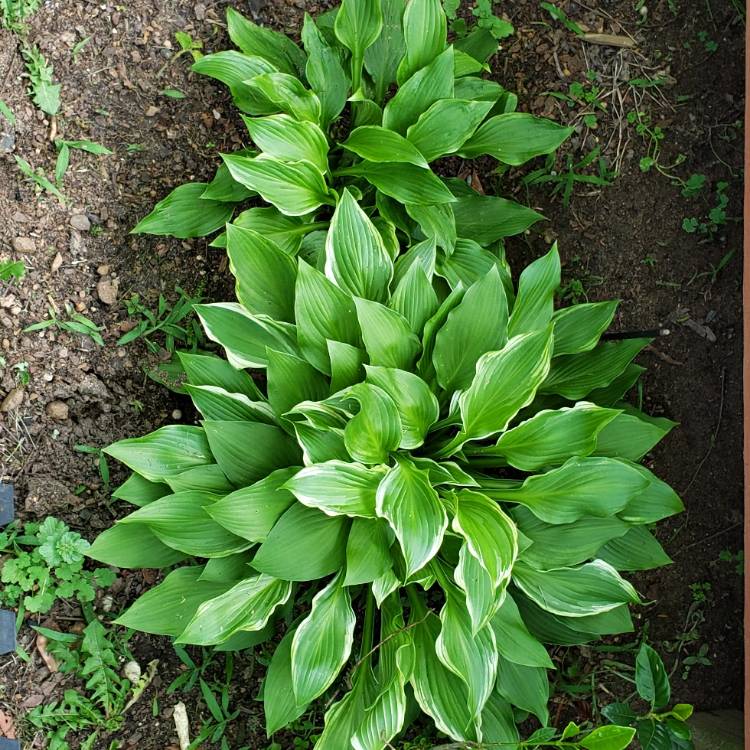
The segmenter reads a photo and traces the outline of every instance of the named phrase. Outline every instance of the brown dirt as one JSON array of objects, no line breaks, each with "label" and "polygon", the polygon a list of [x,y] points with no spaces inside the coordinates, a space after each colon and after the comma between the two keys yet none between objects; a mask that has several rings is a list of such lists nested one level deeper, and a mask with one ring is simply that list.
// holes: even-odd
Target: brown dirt
[{"label": "brown dirt", "polygon": [[[582,4],[562,3],[570,16],[594,31],[634,35],[636,52],[583,44],[550,20],[536,2],[520,0],[505,7],[517,30],[495,62],[496,78],[518,92],[521,108],[571,121],[576,113],[543,93],[584,79],[587,68],[606,74],[624,63],[623,110],[634,107],[624,79],[667,73],[675,82],[662,88],[664,99],[644,99],[644,107],[665,131],[661,161],[668,165],[682,152],[686,161],[674,171],[684,178],[693,172],[706,174],[711,191],[718,180],[729,180],[729,222],[707,242],[680,229],[683,216],[705,215],[712,205],[708,190],[691,200],[655,170],[643,175],[637,165],[647,146],[612,110],[599,116],[598,130],[578,132],[567,148],[580,159],[598,143],[611,163],[622,156],[621,175],[603,191],[579,185],[567,210],[542,187],[516,191],[551,219],[525,238],[508,244],[515,268],[540,254],[553,238],[560,242],[567,281],[580,280],[590,299],[622,298],[618,330],[671,329],[640,360],[649,367],[641,393],[647,410],[681,422],[648,461],[653,470],[683,493],[688,512],[658,532],[676,564],[637,579],[647,601],[639,620],[660,650],[690,629],[681,657],[692,655],[705,643],[713,666],[694,666],[684,681],[678,664],[674,679],[674,698],[704,708],[740,706],[742,579],[718,554],[741,549],[742,474],[740,405],[741,369],[741,134],[733,124],[742,118],[742,25],[726,0],[677,0],[677,16],[665,0],[654,0],[645,24],[629,0],[601,0],[592,11]],[[62,83],[62,110],[55,120],[59,136],[100,141],[116,153],[105,158],[74,151],[63,188],[69,205],[63,206],[22,179],[11,156],[0,156],[0,258],[24,259],[29,273],[22,282],[0,288],[1,399],[19,385],[17,365],[27,361],[30,378],[18,407],[0,415],[0,474],[16,483],[22,519],[58,515],[89,539],[124,511],[109,501],[92,458],[73,450],[76,443],[97,446],[153,429],[189,406],[144,376],[144,366],[159,360],[140,343],[115,347],[128,319],[123,304],[103,305],[95,290],[99,280],[117,281],[120,302],[135,291],[153,306],[160,292],[173,299],[175,284],[215,299],[228,299],[231,283],[220,253],[208,249],[205,242],[128,236],[128,231],[173,185],[211,177],[219,152],[235,149],[244,136],[228,99],[218,86],[189,74],[185,56],[172,62],[175,31],[188,31],[210,50],[223,48],[223,2],[135,1],[124,6],[67,0],[43,6],[29,23],[29,36],[55,66],[55,78]],[[206,710],[198,694],[166,695],[165,688],[180,670],[164,640],[138,635],[132,645],[139,662],[162,658],[158,679],[132,711],[120,736],[126,747],[161,750],[175,743],[170,710],[182,698],[195,727]],[[55,157],[50,126],[27,98],[17,37],[0,30],[0,96],[16,114],[15,153],[52,175]],[[30,667],[11,657],[0,662],[0,702],[21,712],[39,697],[54,699],[61,687],[35,656]],[[50,304],[62,311],[68,302],[104,328],[105,346],[53,329],[25,335],[21,329],[44,318]],[[229,745],[264,748],[256,695],[259,667],[253,677],[241,681],[232,699],[244,708]],[[294,31],[304,11],[317,12],[311,3],[264,5],[261,0],[237,9],[278,28]],[[116,610],[145,586],[141,572],[124,575],[114,591]],[[717,339],[712,343],[678,321],[687,317],[710,328]],[[68,405],[68,418],[55,422],[45,411],[52,400]],[[693,606],[693,583],[711,584],[706,605]],[[72,215],[85,212],[95,230],[79,231],[70,225]],[[704,274],[732,249],[736,255],[714,279]],[[73,61],[71,48],[89,34],[93,38]],[[698,35],[705,31],[719,46],[710,54]],[[179,101],[159,94],[168,86],[187,94]],[[32,238],[33,249],[16,250],[18,238]],[[236,673],[251,669],[253,660],[241,659]],[[488,188],[494,178],[484,170],[478,176]],[[504,180],[516,189],[523,171]],[[160,716],[152,718],[153,697],[158,697]],[[29,629],[22,629],[20,642],[29,645]],[[30,747],[41,747],[40,738],[29,735]]]}]

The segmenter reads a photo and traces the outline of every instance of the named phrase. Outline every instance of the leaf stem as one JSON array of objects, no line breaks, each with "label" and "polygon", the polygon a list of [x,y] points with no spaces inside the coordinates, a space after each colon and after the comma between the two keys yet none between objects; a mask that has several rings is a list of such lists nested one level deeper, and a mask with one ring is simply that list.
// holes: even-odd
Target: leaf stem
[{"label": "leaf stem", "polygon": [[371,652],[373,643],[374,631],[374,615],[375,605],[373,593],[369,587],[367,589],[362,641],[360,652],[360,660],[363,660],[366,655]]}]

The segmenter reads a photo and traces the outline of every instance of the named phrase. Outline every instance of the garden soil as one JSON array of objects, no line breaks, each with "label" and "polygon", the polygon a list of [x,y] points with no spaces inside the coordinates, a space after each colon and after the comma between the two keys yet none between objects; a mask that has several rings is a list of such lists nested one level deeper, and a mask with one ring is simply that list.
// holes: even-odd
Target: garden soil
[{"label": "garden soil", "polygon": [[[596,0],[557,3],[587,32],[612,35],[605,46],[583,41],[550,17],[536,1],[511,0],[495,8],[517,28],[492,63],[492,77],[518,93],[521,109],[574,124],[577,131],[561,153],[554,171],[559,175],[597,148],[608,166],[581,171],[604,176],[610,186],[577,181],[567,206],[553,182],[524,188],[521,180],[545,161],[497,176],[489,162],[472,167],[450,160],[445,167],[472,179],[475,186],[526,201],[549,219],[507,245],[516,271],[558,241],[562,255],[565,299],[622,299],[614,331],[662,331],[638,360],[649,369],[632,398],[650,412],[680,423],[647,460],[648,466],[682,493],[687,511],[658,529],[658,536],[675,562],[669,567],[634,577],[644,601],[635,621],[673,670],[673,699],[706,709],[740,707],[742,670],[742,580],[735,557],[741,549],[742,468],[741,439],[741,218],[744,24],[731,0]],[[27,96],[20,35],[0,29],[0,97],[15,114],[16,124],[0,123],[0,258],[24,261],[27,273],[20,282],[0,282],[0,470],[3,480],[15,482],[19,518],[30,521],[54,514],[90,540],[127,510],[110,499],[93,455],[75,446],[99,447],[195,415],[189,405],[145,374],[167,356],[164,350],[152,352],[140,341],[121,347],[115,342],[135,324],[125,305],[134,293],[154,309],[161,294],[174,303],[177,287],[215,301],[231,296],[231,279],[224,256],[203,241],[133,236],[128,232],[174,185],[211,178],[221,152],[239,148],[246,136],[224,90],[189,72],[189,55],[176,56],[175,31],[186,31],[208,51],[225,47],[224,1],[137,0],[124,4],[59,0],[43,4],[28,24],[26,39],[45,53],[61,86],[61,110],[54,120],[44,117]],[[166,689],[182,668],[165,639],[136,635],[129,644],[141,665],[159,657],[158,676],[128,715],[120,733],[98,740],[97,750],[117,738],[125,748],[164,750],[178,747],[171,714],[178,699],[185,703],[194,735],[208,712],[198,692],[169,694]],[[0,659],[0,727],[14,726],[29,748],[44,748],[43,738],[24,725],[22,717],[33,706],[59,699],[72,678],[50,671],[36,649],[28,620],[18,634],[31,662],[12,656]],[[589,719],[591,702],[578,699],[581,684],[592,686],[600,702],[628,692],[598,651],[570,649],[555,654],[562,693],[552,717]],[[231,701],[242,712],[227,734],[230,748],[266,748],[260,704],[256,702],[263,658],[238,657]],[[111,157],[74,151],[62,187],[67,203],[37,192],[16,166],[14,155],[54,175],[55,137],[94,140],[113,150]],[[242,0],[235,7],[260,22],[294,34],[305,12],[321,11],[312,3]],[[118,611],[156,581],[153,572],[122,572],[111,592],[102,592],[96,608]],[[47,317],[51,307],[62,320],[74,309],[101,327],[104,343],[53,328],[25,334],[24,328]],[[682,228],[685,218],[706,224],[718,190],[729,197],[725,221],[691,233]],[[80,625],[81,613],[75,605],[59,604],[43,623],[68,631]],[[705,186],[697,196],[685,197],[676,179],[705,174]],[[657,147],[660,170],[640,161]],[[633,653],[607,654],[608,659],[632,664]],[[634,110],[651,130],[638,133]],[[575,82],[573,105],[549,92],[569,95]],[[297,747],[291,735],[279,739],[283,748]],[[581,103],[591,88],[587,70],[599,91]],[[635,636],[622,636],[614,646],[635,642]],[[112,465],[113,484],[125,475]],[[648,132],[664,136],[654,144]]]}]

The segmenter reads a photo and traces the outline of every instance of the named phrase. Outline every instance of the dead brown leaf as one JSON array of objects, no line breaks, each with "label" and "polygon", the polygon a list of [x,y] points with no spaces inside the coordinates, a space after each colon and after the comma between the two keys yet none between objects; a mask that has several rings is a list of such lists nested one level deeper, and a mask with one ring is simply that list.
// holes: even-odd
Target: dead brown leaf
[{"label": "dead brown leaf", "polygon": [[15,727],[12,716],[0,709],[0,735],[9,739],[16,739]]},{"label": "dead brown leaf", "polygon": [[58,664],[55,659],[47,650],[48,639],[44,636],[38,633],[36,640],[36,648],[50,672],[54,673],[58,671]]}]

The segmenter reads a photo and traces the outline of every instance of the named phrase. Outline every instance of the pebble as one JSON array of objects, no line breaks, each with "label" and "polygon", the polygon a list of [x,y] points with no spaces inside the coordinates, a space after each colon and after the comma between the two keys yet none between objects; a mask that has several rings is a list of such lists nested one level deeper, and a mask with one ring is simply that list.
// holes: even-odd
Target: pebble
[{"label": "pebble", "polygon": [[110,273],[110,269],[109,265],[104,264],[97,267],[97,274],[100,276],[106,276]]},{"label": "pebble", "polygon": [[14,250],[19,253],[25,253],[34,252],[36,248],[34,239],[27,237],[16,237],[13,241],[12,245]]},{"label": "pebble", "polygon": [[80,231],[88,231],[91,226],[90,220],[88,218],[85,214],[74,214],[70,219],[70,225],[74,228]]},{"label": "pebble", "polygon": [[62,265],[63,261],[62,255],[58,252],[55,256],[52,262],[51,267],[51,273],[56,273]]},{"label": "pebble", "polygon": [[23,402],[24,396],[24,390],[20,387],[15,387],[5,397],[0,405],[0,412],[6,413],[18,409]]},{"label": "pebble", "polygon": [[150,105],[145,111],[145,116],[148,117],[154,117],[159,112],[159,108],[153,105]]},{"label": "pebble", "polygon": [[108,305],[112,305],[116,304],[118,296],[118,282],[115,280],[102,279],[97,284],[97,294],[102,303]]},{"label": "pebble", "polygon": [[133,684],[137,684],[140,679],[142,673],[140,665],[135,661],[130,661],[124,666],[123,671],[124,677],[129,680]]},{"label": "pebble", "polygon": [[46,405],[45,411],[48,417],[56,421],[67,421],[69,414],[69,410],[67,404],[62,401],[52,401]]}]

